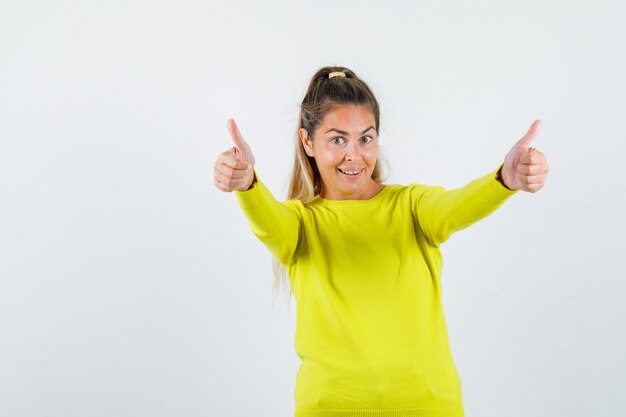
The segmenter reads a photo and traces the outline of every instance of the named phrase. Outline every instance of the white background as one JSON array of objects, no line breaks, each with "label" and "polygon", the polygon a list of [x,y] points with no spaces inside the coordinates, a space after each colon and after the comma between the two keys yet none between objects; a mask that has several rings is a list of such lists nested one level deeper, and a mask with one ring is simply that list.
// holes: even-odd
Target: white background
[{"label": "white background", "polygon": [[213,161],[232,144],[224,126],[234,116],[256,155],[258,173],[278,199],[285,199],[299,105],[311,75],[323,65],[347,65],[368,82],[381,103],[381,145],[391,168],[387,183],[422,183],[455,188],[493,170],[537,117],[545,126],[533,145],[549,156],[550,173],[544,189],[535,194],[519,192],[488,218],[452,236],[444,246],[444,302],[452,350],[461,379],[467,417],[622,416],[626,405],[626,352],[624,180],[626,92],[626,7],[621,1],[497,1],[375,2],[355,1],[175,1],[0,1],[0,416],[293,416],[293,392],[299,360],[293,348],[296,303],[280,292],[273,299],[270,254],[252,234],[234,196],[213,187]]}]

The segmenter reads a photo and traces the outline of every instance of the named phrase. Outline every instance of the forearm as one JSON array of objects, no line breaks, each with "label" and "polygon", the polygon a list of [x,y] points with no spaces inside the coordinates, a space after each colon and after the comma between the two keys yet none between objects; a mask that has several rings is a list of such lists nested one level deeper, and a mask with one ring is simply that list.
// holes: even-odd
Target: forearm
[{"label": "forearm", "polygon": [[456,189],[446,190],[441,187],[433,187],[426,191],[421,199],[418,209],[418,218],[422,229],[434,245],[438,245],[446,241],[450,235],[471,225],[492,213],[517,191],[508,189],[503,182],[497,179],[501,167],[482,177],[474,180],[462,187]]},{"label": "forearm", "polygon": [[300,224],[297,212],[286,203],[278,202],[261,181],[259,181],[255,172],[255,178],[248,190],[235,192],[240,206],[248,219],[250,227],[257,238],[263,242],[270,252],[284,264],[289,263],[298,245],[300,230]]}]

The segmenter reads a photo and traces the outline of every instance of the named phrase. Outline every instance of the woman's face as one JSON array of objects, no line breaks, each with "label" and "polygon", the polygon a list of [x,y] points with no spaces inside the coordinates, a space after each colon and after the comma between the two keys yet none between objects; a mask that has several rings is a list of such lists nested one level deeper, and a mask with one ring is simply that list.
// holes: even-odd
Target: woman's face
[{"label": "woman's face", "polygon": [[321,176],[322,186],[321,197],[328,199],[336,200],[351,199],[369,199],[379,192],[384,186],[372,180],[372,175],[378,156],[378,136],[375,125],[375,116],[367,106],[342,105],[336,107],[325,115],[311,138],[305,129],[299,129],[299,136],[308,155],[314,157]]}]

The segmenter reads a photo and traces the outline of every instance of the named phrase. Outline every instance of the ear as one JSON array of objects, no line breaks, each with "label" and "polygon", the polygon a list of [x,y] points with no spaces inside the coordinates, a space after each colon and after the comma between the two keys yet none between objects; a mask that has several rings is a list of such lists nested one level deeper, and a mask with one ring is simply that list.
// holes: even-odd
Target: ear
[{"label": "ear", "polygon": [[300,128],[298,132],[299,138],[302,143],[305,150],[308,156],[313,157],[314,155],[312,139],[310,138],[306,129],[302,128]]}]

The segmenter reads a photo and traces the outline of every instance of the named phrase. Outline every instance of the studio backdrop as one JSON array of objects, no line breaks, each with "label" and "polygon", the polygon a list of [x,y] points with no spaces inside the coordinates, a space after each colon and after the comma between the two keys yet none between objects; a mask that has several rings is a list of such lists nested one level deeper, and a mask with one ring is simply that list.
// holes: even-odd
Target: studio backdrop
[{"label": "studio backdrop", "polygon": [[626,404],[626,326],[624,249],[626,64],[626,7],[619,1],[433,2],[303,1],[2,1],[0,10],[0,417],[210,416],[293,416],[295,376],[300,362],[293,345],[297,305],[286,287],[274,290],[271,256],[250,230],[233,194],[221,192],[213,184],[213,162],[232,145],[225,122],[233,117],[255,154],[257,174],[277,198],[284,201],[293,160],[299,105],[311,76],[323,65],[348,66],[370,85],[381,105],[380,145],[387,164],[385,184],[431,184],[453,189],[494,170],[537,118],[544,127],[532,146],[547,154],[550,170],[545,187],[537,193],[518,192],[491,216],[452,236],[443,246],[443,299],[451,347],[461,380],[467,417],[575,417],[623,415]]}]

